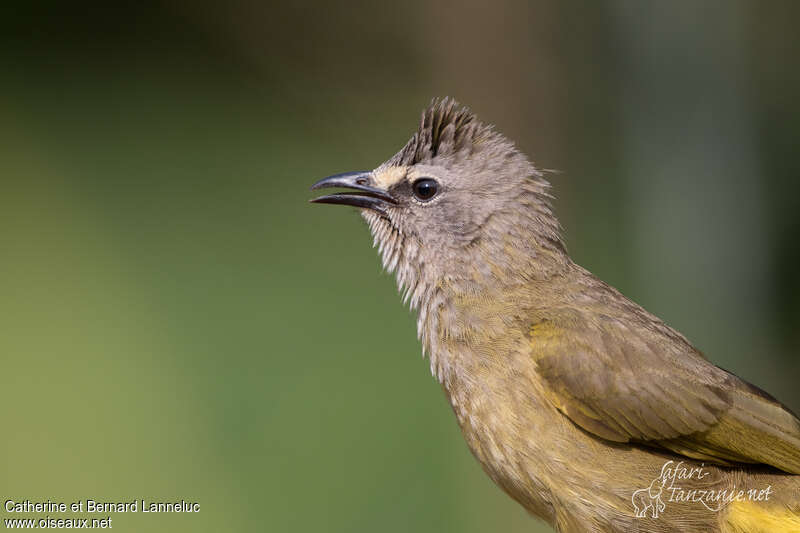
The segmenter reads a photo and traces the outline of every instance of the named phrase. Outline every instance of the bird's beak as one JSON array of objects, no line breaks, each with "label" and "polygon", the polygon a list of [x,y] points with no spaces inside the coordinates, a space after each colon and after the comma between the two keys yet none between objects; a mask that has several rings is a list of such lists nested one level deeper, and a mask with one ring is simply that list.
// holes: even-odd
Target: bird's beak
[{"label": "bird's beak", "polygon": [[333,175],[323,179],[312,185],[311,190],[327,188],[345,188],[355,191],[348,193],[338,193],[320,197],[310,200],[313,203],[323,203],[349,205],[362,208],[371,209],[385,215],[389,206],[397,204],[397,200],[386,191],[376,187],[370,171],[359,171]]}]

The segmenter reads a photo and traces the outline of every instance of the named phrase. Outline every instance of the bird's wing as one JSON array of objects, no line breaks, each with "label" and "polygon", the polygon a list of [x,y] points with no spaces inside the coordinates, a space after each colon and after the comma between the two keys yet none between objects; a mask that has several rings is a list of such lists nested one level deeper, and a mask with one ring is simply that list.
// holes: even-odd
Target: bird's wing
[{"label": "bird's wing", "polygon": [[605,439],[617,442],[635,441],[668,449],[689,457],[725,464],[738,463],[763,463],[791,473],[800,474],[800,422],[788,409],[766,393],[709,362],[682,337],[660,324],[661,329],[627,325],[622,321],[603,316],[590,320],[572,317],[568,320],[541,318],[531,329],[531,345],[538,372],[549,389],[549,396],[558,409],[583,429]]}]

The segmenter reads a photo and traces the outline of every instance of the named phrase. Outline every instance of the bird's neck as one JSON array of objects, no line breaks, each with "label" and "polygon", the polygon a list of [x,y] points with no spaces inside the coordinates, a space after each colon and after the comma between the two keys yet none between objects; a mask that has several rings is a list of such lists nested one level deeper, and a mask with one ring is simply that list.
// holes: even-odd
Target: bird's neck
[{"label": "bird's neck", "polygon": [[574,269],[560,237],[560,228],[550,205],[543,182],[529,180],[511,204],[493,212],[480,228],[480,232],[466,244],[458,245],[446,242],[422,243],[407,235],[392,222],[368,210],[362,211],[378,247],[384,268],[395,274],[403,298],[418,314],[417,327],[424,353],[430,357],[432,373],[444,384],[458,363],[457,352],[479,337],[493,334],[492,330],[484,325],[498,320],[502,321],[515,303],[517,289],[522,286],[543,293]]},{"label": "bird's neck", "polygon": [[509,320],[520,310],[514,306],[529,305],[533,302],[519,302],[520,294],[549,294],[556,290],[575,268],[562,248],[539,246],[534,249],[530,246],[511,248],[496,240],[490,246],[473,248],[467,264],[455,259],[444,275],[426,277],[427,272],[422,272],[415,288],[415,306],[418,312],[417,327],[424,353],[429,357],[433,375],[448,389],[448,383],[458,376],[467,376],[472,373],[470,369],[477,361],[471,359],[471,354],[480,345],[505,334]]}]

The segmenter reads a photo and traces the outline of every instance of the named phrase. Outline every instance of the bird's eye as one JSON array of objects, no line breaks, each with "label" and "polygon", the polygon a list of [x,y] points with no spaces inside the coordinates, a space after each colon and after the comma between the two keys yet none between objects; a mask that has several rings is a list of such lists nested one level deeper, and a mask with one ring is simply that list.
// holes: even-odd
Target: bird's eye
[{"label": "bird's eye", "polygon": [[413,183],[412,188],[415,196],[422,201],[427,201],[433,198],[438,193],[438,183],[434,180],[430,178],[420,178]]}]

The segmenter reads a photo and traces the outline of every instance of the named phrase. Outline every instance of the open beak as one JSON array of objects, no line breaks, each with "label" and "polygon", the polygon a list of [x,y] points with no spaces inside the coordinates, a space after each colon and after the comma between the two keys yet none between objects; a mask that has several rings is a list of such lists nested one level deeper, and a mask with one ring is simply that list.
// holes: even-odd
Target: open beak
[{"label": "open beak", "polygon": [[386,216],[388,206],[397,205],[397,200],[385,191],[375,187],[370,171],[359,171],[333,175],[323,179],[312,185],[311,190],[327,188],[343,188],[350,189],[354,192],[339,193],[323,196],[310,200],[313,203],[320,203],[349,205],[361,208],[372,209]]}]

